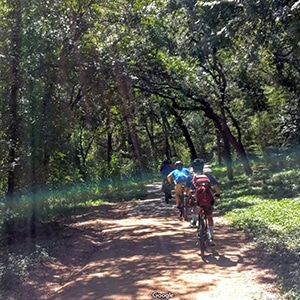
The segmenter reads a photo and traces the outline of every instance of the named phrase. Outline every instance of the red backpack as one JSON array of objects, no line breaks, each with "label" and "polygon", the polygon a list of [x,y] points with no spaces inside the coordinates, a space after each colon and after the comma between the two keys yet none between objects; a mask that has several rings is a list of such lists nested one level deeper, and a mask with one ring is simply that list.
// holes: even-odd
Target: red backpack
[{"label": "red backpack", "polygon": [[202,174],[195,174],[193,177],[192,182],[195,187],[195,192],[194,196],[197,202],[197,205],[202,206],[209,205],[214,199],[213,193],[211,188],[211,184],[209,179],[206,175]]}]

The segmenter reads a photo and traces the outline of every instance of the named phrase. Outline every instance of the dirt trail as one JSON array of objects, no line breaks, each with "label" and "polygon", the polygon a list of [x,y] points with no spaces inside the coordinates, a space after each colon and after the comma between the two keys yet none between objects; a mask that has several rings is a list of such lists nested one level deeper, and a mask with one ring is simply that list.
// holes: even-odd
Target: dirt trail
[{"label": "dirt trail", "polygon": [[[150,194],[150,199],[109,206],[105,213],[100,211],[96,226],[102,226],[105,237],[100,246],[87,263],[80,271],[73,275],[71,280],[50,296],[43,299],[58,300],[103,300],[141,300],[160,299],[191,300],[195,299],[214,300],[240,299],[245,300],[264,300],[281,299],[275,284],[275,278],[268,269],[260,267],[259,254],[243,236],[240,232],[235,231],[228,227],[224,218],[216,214],[215,221],[215,237],[217,244],[207,255],[207,262],[203,261],[199,255],[195,230],[189,228],[187,222],[178,221],[173,205],[163,204],[161,192]],[[148,186],[154,191],[159,190],[160,185]]]}]

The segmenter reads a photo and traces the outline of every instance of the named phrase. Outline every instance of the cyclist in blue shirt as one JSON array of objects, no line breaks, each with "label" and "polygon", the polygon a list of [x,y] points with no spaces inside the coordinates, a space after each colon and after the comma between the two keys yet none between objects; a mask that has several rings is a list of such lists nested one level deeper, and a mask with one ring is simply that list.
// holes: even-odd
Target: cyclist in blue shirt
[{"label": "cyclist in blue shirt", "polygon": [[175,184],[175,198],[176,206],[179,210],[180,206],[180,195],[182,194],[183,190],[182,185],[187,183],[191,174],[190,175],[190,170],[184,167],[183,168],[183,163],[181,161],[177,161],[174,165],[175,166],[175,170],[174,170],[168,174],[167,179],[169,183],[172,183],[172,180]]}]

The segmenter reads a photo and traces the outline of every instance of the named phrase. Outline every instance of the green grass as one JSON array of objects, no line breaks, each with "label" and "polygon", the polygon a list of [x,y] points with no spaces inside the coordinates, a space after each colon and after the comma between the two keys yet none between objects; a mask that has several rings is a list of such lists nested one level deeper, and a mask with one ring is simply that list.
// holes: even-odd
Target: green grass
[{"label": "green grass", "polygon": [[20,224],[28,222],[32,213],[33,207],[35,207],[36,217],[37,221],[50,221],[81,212],[93,205],[105,202],[121,202],[123,201],[137,199],[145,195],[146,190],[143,182],[133,181],[106,183],[105,182],[98,184],[93,183],[87,184],[81,184],[66,186],[58,188],[49,188],[46,190],[41,190],[35,194],[25,194],[15,199],[11,204],[9,210],[5,207],[3,202],[0,202],[0,230],[5,220],[13,220]]},{"label": "green grass", "polygon": [[280,172],[272,173],[267,171],[256,173],[251,177],[239,176],[233,181],[229,181],[224,179],[221,185],[222,189],[222,197],[218,203],[218,207],[228,218],[233,226],[245,232],[247,236],[253,240],[259,248],[264,251],[266,261],[272,262],[271,266],[280,279],[279,285],[283,295],[288,300],[300,300],[300,204],[300,171],[296,170],[281,170]]}]

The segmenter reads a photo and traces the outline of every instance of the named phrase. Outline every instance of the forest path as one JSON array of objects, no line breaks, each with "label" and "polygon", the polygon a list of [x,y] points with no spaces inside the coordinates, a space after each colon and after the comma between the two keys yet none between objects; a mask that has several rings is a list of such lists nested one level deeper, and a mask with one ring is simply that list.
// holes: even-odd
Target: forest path
[{"label": "forest path", "polygon": [[104,240],[83,268],[71,277],[73,278],[45,299],[58,300],[97,300],[101,299],[110,300],[177,299],[232,300],[236,299],[251,300],[262,300],[281,299],[278,290],[275,285],[275,278],[269,270],[262,267],[259,261],[259,254],[245,238],[242,233],[234,230],[227,225],[226,219],[216,213],[215,218],[215,237],[217,245],[209,249],[206,263],[202,260],[199,254],[195,229],[190,229],[187,222],[179,221],[175,210],[172,204],[167,205],[162,200],[162,195],[158,182],[148,186],[149,190],[148,199],[106,206],[106,210],[99,210],[97,219],[89,222],[97,222],[97,226],[101,227]]}]

